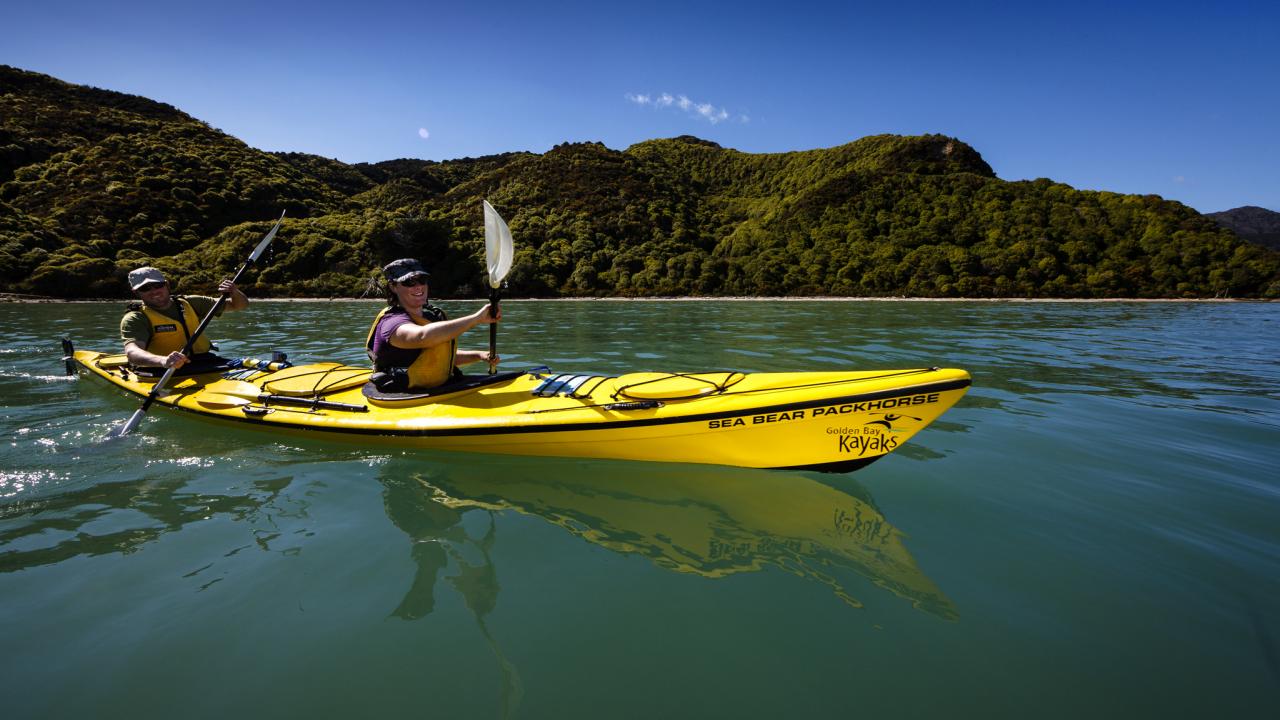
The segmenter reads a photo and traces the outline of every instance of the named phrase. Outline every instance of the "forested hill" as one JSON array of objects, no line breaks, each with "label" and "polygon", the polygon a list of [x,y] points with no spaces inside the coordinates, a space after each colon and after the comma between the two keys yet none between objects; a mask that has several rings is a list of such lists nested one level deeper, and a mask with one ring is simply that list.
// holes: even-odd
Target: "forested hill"
[{"label": "forested hill", "polygon": [[516,238],[517,256],[509,278],[509,296],[802,295],[902,295],[940,297],[1280,297],[1280,253],[1246,243],[1188,207],[1155,197],[1078,190],[1047,180],[1008,182],[998,179],[977,151],[958,140],[942,136],[874,136],[834,148],[774,154],[747,154],[691,137],[645,141],[620,152],[597,143],[563,144],[543,154],[515,153],[442,162],[403,160],[351,165],[307,154],[261,152],[168,105],[0,66],[0,291],[66,297],[123,296],[127,269],[150,262],[173,273],[182,289],[210,291],[216,279],[232,270],[283,209],[289,212],[269,260],[247,285],[255,296],[359,296],[381,263],[400,256],[421,256],[433,270],[433,294],[449,298],[485,294],[481,198],[487,198],[504,214]]},{"label": "forested hill", "polygon": [[1280,251],[1280,213],[1256,206],[1245,206],[1221,212],[1206,214],[1220,225],[1233,231],[1242,239]]}]

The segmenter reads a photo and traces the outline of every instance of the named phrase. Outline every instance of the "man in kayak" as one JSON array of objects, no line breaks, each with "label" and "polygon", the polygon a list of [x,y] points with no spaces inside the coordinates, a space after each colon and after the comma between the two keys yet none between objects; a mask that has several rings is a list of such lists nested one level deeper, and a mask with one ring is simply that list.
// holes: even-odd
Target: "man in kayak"
[{"label": "man in kayak", "polygon": [[369,331],[366,347],[374,366],[373,383],[384,392],[400,392],[429,389],[445,383],[457,373],[457,366],[491,359],[488,351],[462,350],[457,349],[457,338],[466,331],[478,325],[497,323],[501,317],[500,308],[496,317],[491,317],[488,304],[472,314],[453,320],[448,319],[444,312],[428,303],[428,273],[416,259],[404,258],[389,263],[382,270],[388,285],[388,306],[377,315]]},{"label": "man in kayak", "polygon": [[[131,303],[120,324],[120,331],[127,358],[135,366],[181,367],[191,359],[181,353],[190,335],[198,326],[201,320],[217,303],[217,298],[197,295],[181,296],[173,294],[167,280],[159,269],[147,266],[133,270],[127,275],[130,287],[141,302]],[[231,280],[225,279],[217,286],[220,293],[229,294],[229,299],[222,309],[235,311],[245,309],[250,302]],[[201,335],[192,346],[192,355],[208,353],[213,349],[206,336]]]}]

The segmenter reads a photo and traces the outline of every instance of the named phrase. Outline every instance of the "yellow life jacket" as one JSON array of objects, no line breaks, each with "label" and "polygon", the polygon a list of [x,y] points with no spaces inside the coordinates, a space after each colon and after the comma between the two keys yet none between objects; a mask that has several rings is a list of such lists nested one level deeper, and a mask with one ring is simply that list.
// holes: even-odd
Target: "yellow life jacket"
[{"label": "yellow life jacket", "polygon": [[[407,371],[410,389],[429,389],[443,384],[453,376],[457,343],[456,338],[430,347],[417,349],[417,356],[407,367]],[[378,313],[371,326],[367,338],[366,347],[374,364],[374,371],[387,371],[389,366],[380,365],[372,354],[375,336],[379,323],[388,312],[394,310],[404,312],[402,308],[388,306]],[[448,319],[439,308],[424,307],[424,314],[430,313],[436,316],[431,319],[417,320],[410,316],[411,321],[419,325],[426,325],[431,322]]]},{"label": "yellow life jacket", "polygon": [[[151,338],[147,345],[146,350],[157,355],[164,356],[183,349],[191,333],[199,326],[199,321],[191,304],[181,297],[175,295],[173,299],[181,311],[182,320],[176,321],[171,317],[142,304],[141,310],[151,325]],[[203,333],[193,344],[192,355],[210,352],[212,345]]]}]

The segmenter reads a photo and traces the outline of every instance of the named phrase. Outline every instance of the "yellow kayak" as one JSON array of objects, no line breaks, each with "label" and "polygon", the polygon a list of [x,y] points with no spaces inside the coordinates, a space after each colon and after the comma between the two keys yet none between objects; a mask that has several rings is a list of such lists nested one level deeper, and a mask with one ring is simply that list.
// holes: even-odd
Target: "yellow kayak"
[{"label": "yellow kayak", "polygon": [[[370,369],[333,363],[298,365],[241,358],[187,371],[166,384],[155,402],[206,418],[247,426],[373,444],[501,454],[622,459],[846,472],[862,467],[897,448],[956,403],[971,384],[965,370],[940,368],[841,372],[747,373],[731,371],[608,375],[585,373],[554,373],[544,369],[462,377],[426,394],[381,393],[370,383]],[[160,375],[154,368],[131,368],[123,355],[80,350],[69,354],[75,365],[143,399]]]}]

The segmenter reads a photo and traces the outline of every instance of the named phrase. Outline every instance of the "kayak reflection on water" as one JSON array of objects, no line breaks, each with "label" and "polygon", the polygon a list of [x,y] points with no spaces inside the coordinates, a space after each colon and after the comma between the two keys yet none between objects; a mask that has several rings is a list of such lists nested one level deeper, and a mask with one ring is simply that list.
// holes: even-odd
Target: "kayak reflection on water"
[{"label": "kayak reflection on water", "polygon": [[[392,615],[409,621],[424,617],[435,609],[438,576],[452,566],[446,581],[461,595],[501,666],[503,717],[513,713],[523,693],[520,677],[488,629],[485,618],[496,606],[500,586],[491,553],[496,539],[495,513],[509,510],[543,519],[581,538],[621,554],[640,554],[664,569],[716,578],[772,566],[828,586],[839,599],[856,609],[863,606],[827,568],[851,570],[912,603],[914,607],[949,621],[959,617],[951,601],[922,573],[903,544],[901,534],[870,501],[794,473],[705,466],[528,459],[487,458],[485,465],[455,464],[420,473],[393,461],[380,472],[388,518],[409,537],[417,570],[411,586]],[[472,510],[488,513],[489,521],[482,536],[474,539],[464,527],[463,516]],[[865,495],[858,485],[851,491]]]},{"label": "kayak reflection on water", "polygon": [[[467,604],[478,616],[494,608],[499,585],[488,557],[494,541],[493,524],[481,539],[469,538],[459,522],[466,511],[514,511],[546,520],[577,536],[618,553],[640,555],[669,570],[715,578],[772,566],[827,586],[850,607],[863,607],[833,572],[849,569],[910,602],[916,608],[949,621],[959,617],[952,602],[923,574],[904,545],[902,533],[892,526],[860,487],[843,477],[844,492],[802,474],[694,465],[659,465],[632,463],[490,458],[483,468],[457,465],[431,472],[398,471],[394,462],[382,473],[388,517],[411,538],[419,573],[394,615],[407,619],[421,618],[434,608],[436,578],[452,557],[460,574],[450,584],[464,585]],[[469,565],[458,550],[465,545],[475,546],[486,568]]]}]

